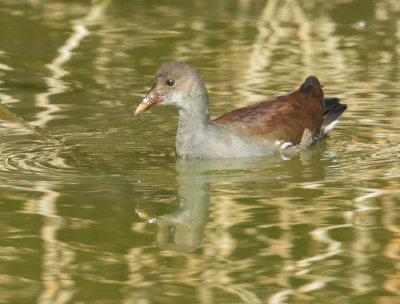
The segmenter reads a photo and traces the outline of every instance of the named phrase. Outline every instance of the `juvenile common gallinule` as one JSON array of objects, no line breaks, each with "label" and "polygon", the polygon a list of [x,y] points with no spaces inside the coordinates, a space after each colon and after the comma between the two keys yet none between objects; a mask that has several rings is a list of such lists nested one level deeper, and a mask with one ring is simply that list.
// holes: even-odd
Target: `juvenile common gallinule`
[{"label": "juvenile common gallinule", "polygon": [[235,110],[213,120],[209,120],[208,94],[201,77],[194,67],[182,62],[173,61],[164,64],[158,69],[153,87],[135,111],[136,117],[158,103],[177,106],[179,114],[179,120],[176,141],[176,153],[178,157],[187,158],[206,158],[239,157],[269,154],[289,150],[306,148],[318,140],[324,138],[337,122],[342,113],[346,110],[347,106],[339,103],[339,98],[324,98],[322,86],[316,77],[310,75],[303,83],[298,90],[246,107]]}]

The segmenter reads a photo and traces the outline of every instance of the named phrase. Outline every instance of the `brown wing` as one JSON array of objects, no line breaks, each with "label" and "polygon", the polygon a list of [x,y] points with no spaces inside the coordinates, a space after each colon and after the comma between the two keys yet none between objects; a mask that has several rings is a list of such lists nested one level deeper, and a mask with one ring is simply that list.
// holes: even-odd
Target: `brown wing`
[{"label": "brown wing", "polygon": [[324,97],[321,85],[316,77],[310,76],[305,81],[299,89],[282,96],[277,97],[254,105],[238,109],[217,118],[213,121],[221,123],[229,124],[245,134],[267,138],[272,141],[281,140],[295,144],[300,143],[303,133],[306,128],[310,130],[313,136],[318,136],[323,121],[324,105]]}]

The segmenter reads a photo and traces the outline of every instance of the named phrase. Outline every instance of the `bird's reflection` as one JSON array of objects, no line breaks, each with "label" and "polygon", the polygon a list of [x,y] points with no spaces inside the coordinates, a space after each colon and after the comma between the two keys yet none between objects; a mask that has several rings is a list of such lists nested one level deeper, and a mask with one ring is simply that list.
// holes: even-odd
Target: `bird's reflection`
[{"label": "bird's reflection", "polygon": [[202,230],[208,220],[208,205],[210,194],[210,190],[209,183],[203,174],[196,172],[192,172],[189,170],[181,170],[177,178],[179,185],[178,199],[179,203],[176,211],[170,214],[165,214],[159,217],[157,222],[158,228],[156,235],[156,240],[158,245],[161,249],[165,249],[181,251],[189,251],[198,247],[201,243],[201,238]]},{"label": "bird's reflection", "polygon": [[[267,158],[206,159],[192,159],[188,160],[180,159],[176,161],[177,180],[179,185],[177,204],[173,212],[168,211],[162,214],[154,215],[154,210],[150,210],[151,206],[139,205],[135,212],[142,218],[156,226],[155,239],[158,247],[163,250],[182,251],[186,252],[191,251],[201,246],[203,229],[208,220],[208,208],[211,195],[210,184],[223,182],[228,183],[252,182],[269,180],[272,188],[274,183],[278,183],[294,181],[301,179],[306,182],[319,181],[324,179],[324,170],[321,161],[322,154],[326,149],[326,145],[322,143],[316,147],[298,154],[287,157],[281,155]],[[323,192],[318,189],[306,189],[312,192],[311,196],[320,196]],[[279,181],[275,180],[278,172]],[[294,190],[286,189],[288,193]]]}]

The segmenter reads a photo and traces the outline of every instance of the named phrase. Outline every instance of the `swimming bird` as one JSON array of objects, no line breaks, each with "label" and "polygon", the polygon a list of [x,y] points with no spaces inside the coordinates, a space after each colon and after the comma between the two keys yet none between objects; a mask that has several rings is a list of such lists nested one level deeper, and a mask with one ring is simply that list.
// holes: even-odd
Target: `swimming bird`
[{"label": "swimming bird", "polygon": [[209,119],[209,100],[207,90],[200,75],[195,68],[183,62],[173,61],[164,64],[157,70],[154,83],[150,91],[137,108],[134,115],[138,116],[156,104],[173,105],[178,109],[179,118],[175,149],[177,157],[186,158],[212,158],[257,156],[307,148],[317,141],[324,138],[337,122],[348,106],[340,103],[338,98],[324,98],[323,86],[315,76],[308,76],[298,89],[281,96],[275,97],[256,104],[234,110],[213,120]]}]

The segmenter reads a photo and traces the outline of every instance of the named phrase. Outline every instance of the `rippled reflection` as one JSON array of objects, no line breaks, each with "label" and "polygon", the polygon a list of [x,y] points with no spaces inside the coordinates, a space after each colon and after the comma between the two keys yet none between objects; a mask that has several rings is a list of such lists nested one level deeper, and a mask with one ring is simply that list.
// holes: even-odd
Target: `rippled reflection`
[{"label": "rippled reflection", "polygon": [[[107,302],[116,303],[397,303],[399,296],[399,220],[400,152],[398,87],[400,38],[398,1],[264,1],[177,1],[172,4],[122,0],[82,2],[36,0],[21,2],[2,0],[0,6],[0,101],[0,301],[51,303]],[[132,111],[152,82],[155,70],[163,61],[185,60],[199,69],[209,90],[212,117],[232,109],[295,89],[307,75],[314,74],[324,82],[327,96],[339,96],[349,107],[329,139],[302,154],[286,157],[252,159],[176,161],[173,151],[177,115],[175,109],[157,107],[140,119],[132,119]]]}]

